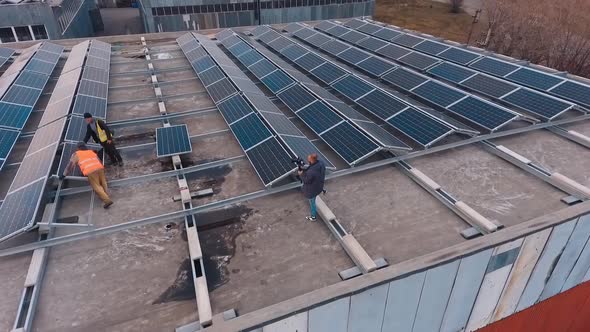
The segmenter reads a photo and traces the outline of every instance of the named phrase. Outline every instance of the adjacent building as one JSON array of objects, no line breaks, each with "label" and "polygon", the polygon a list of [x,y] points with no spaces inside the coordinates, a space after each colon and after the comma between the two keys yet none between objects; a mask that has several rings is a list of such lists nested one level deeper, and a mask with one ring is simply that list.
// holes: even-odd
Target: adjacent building
[{"label": "adjacent building", "polygon": [[0,43],[48,39],[61,39],[93,36],[97,26],[101,25],[100,13],[97,8],[94,0],[60,0],[38,1],[10,0],[0,0]]},{"label": "adjacent building", "polygon": [[269,24],[353,17],[358,16],[372,16],[374,9],[374,0],[278,0],[272,1],[250,0],[139,0],[140,15],[146,32],[163,32],[208,29]]}]

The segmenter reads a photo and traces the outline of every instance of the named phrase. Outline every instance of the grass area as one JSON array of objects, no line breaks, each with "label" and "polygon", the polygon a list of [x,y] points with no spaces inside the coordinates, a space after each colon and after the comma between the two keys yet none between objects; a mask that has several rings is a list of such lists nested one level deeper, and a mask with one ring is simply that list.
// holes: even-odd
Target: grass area
[{"label": "grass area", "polygon": [[[422,0],[409,0],[405,1],[395,0],[377,0],[374,19],[382,22],[425,33],[462,43],[466,42],[472,22],[472,17],[468,14],[463,12],[456,14],[451,13],[448,4],[434,1]],[[477,23],[472,36],[472,42],[477,37],[479,32]]]}]

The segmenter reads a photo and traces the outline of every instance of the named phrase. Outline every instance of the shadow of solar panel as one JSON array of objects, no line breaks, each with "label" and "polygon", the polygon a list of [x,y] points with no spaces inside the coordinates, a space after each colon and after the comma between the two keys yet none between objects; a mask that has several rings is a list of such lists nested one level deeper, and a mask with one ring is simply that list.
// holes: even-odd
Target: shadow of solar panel
[{"label": "shadow of solar panel", "polygon": [[495,130],[515,119],[516,115],[498,107],[480,100],[473,97],[469,97],[449,107],[452,112],[489,130]]},{"label": "shadow of solar panel", "polygon": [[426,40],[414,46],[413,49],[421,51],[432,55],[436,55],[450,48],[449,47],[449,46],[436,42],[428,40]]},{"label": "shadow of solar panel", "polygon": [[45,148],[33,153],[28,153],[23,160],[11,185],[11,188],[19,188],[44,177],[48,176],[54,160],[58,144],[58,142],[53,142],[52,144]]},{"label": "shadow of solar panel", "polygon": [[206,51],[205,51],[203,47],[198,47],[186,53],[185,55],[189,62],[192,62],[199,59],[200,58],[208,55]]},{"label": "shadow of solar panel", "polygon": [[421,97],[433,103],[442,107],[445,107],[457,101],[466,96],[467,95],[462,92],[432,81],[429,81],[411,91]]},{"label": "shadow of solar panel", "polygon": [[359,27],[364,25],[367,24],[366,22],[358,19],[352,19],[344,23],[344,25],[350,28],[355,29],[359,28]]},{"label": "shadow of solar panel", "polygon": [[95,117],[105,119],[106,115],[107,104],[106,99],[97,98],[89,96],[81,95],[76,95],[75,101],[72,113],[82,115],[87,112],[91,114]]},{"label": "shadow of solar panel", "polygon": [[45,51],[40,50],[34,55],[33,59],[44,61],[49,63],[56,64],[60,57],[60,54],[53,53]]},{"label": "shadow of solar panel", "polygon": [[331,63],[326,63],[310,71],[313,75],[325,83],[330,84],[340,78],[346,75],[346,72],[335,65]]},{"label": "shadow of solar panel", "polygon": [[87,124],[84,118],[79,116],[71,116],[66,132],[65,139],[72,142],[79,142],[83,140],[86,134]]},{"label": "shadow of solar panel", "polygon": [[261,93],[261,90],[248,78],[244,79],[232,77],[229,77],[231,81],[232,81],[239,91],[242,91],[254,93]]},{"label": "shadow of solar panel", "polygon": [[355,164],[377,151],[379,147],[367,137],[347,122],[343,122],[330,130],[321,135],[325,142],[342,158],[349,164]]},{"label": "shadow of solar panel", "polygon": [[280,37],[276,39],[269,43],[267,44],[270,46],[274,49],[278,51],[279,51],[288,46],[292,44],[292,42],[288,39],[284,37],[280,36]]},{"label": "shadow of solar panel", "polygon": [[4,96],[2,99],[2,101],[11,103],[16,104],[28,106],[34,106],[42,92],[41,90],[27,87],[18,85],[13,85]]},{"label": "shadow of solar panel", "polygon": [[396,67],[396,66],[392,64],[373,56],[368,56],[365,60],[358,63],[357,66],[364,70],[366,72],[375,76],[380,76],[384,74],[392,69]]},{"label": "shadow of solar panel", "polygon": [[42,90],[45,86],[50,76],[47,75],[30,71],[22,71],[14,83],[20,85]]},{"label": "shadow of solar panel", "polygon": [[415,141],[423,146],[427,146],[435,142],[445,136],[453,132],[453,130],[440,122],[414,109],[409,109],[399,113],[387,121],[391,125]]},{"label": "shadow of solar panel", "polygon": [[399,58],[398,61],[410,66],[418,69],[423,70],[435,64],[440,62],[440,60],[431,57],[426,55],[421,54],[417,52],[411,52],[403,57]]},{"label": "shadow of solar panel", "polygon": [[301,46],[294,44],[290,45],[292,46],[287,47],[281,51],[281,54],[292,61],[309,52],[306,49]]},{"label": "shadow of solar panel", "polygon": [[[25,231],[33,226],[34,218],[39,205],[40,200],[44,187],[45,179],[41,179],[25,187],[8,194],[0,207],[0,241],[8,238]],[[23,208],[24,205],[28,208]]]},{"label": "shadow of solar panel", "polygon": [[357,103],[364,107],[368,111],[378,117],[384,120],[392,116],[398,112],[408,107],[407,105],[379,90],[375,90],[361,98],[357,100]]},{"label": "shadow of solar panel", "polygon": [[433,75],[455,83],[458,83],[472,76],[477,73],[475,71],[454,65],[450,63],[445,62],[437,65],[429,69],[428,72]]},{"label": "shadow of solar panel", "polygon": [[41,73],[46,75],[50,75],[52,72],[55,66],[55,64],[50,63],[43,61],[35,59],[31,59],[29,63],[25,66],[25,70],[29,70],[35,72]]},{"label": "shadow of solar panel", "polygon": [[102,98],[106,99],[108,93],[106,84],[88,80],[82,79],[79,86],[78,90],[78,94],[96,97],[98,98]]},{"label": "shadow of solar panel", "polygon": [[370,121],[369,119],[361,114],[350,106],[345,103],[338,101],[329,101],[329,104],[341,114],[345,117],[352,120]]},{"label": "shadow of solar panel", "polygon": [[216,82],[225,77],[224,73],[222,71],[219,67],[215,66],[198,74],[198,76],[202,82],[204,86],[207,86],[215,82]]},{"label": "shadow of solar panel", "polygon": [[326,62],[325,60],[317,55],[310,53],[308,53],[303,56],[297,60],[293,61],[297,64],[303,68],[308,71],[310,71],[313,69]]},{"label": "shadow of solar panel", "polygon": [[[0,129],[0,159],[6,159],[13,147],[18,138],[20,133],[18,131],[5,129]],[[0,169],[2,168],[0,165]]]},{"label": "shadow of solar panel", "polygon": [[439,57],[459,64],[466,65],[472,61],[480,57],[478,54],[470,52],[455,47],[451,47],[443,52],[437,55]]},{"label": "shadow of solar panel", "polygon": [[540,72],[526,68],[522,68],[510,74],[505,77],[511,80],[536,89],[546,90],[565,80],[549,74]]},{"label": "shadow of solar panel", "polygon": [[425,39],[408,34],[404,34],[391,41],[396,44],[412,48],[413,47],[419,43],[425,40]]},{"label": "shadow of solar panel", "polygon": [[337,26],[333,23],[328,21],[321,21],[319,24],[315,25],[315,28],[319,30],[324,31],[328,30],[335,26]]},{"label": "shadow of solar panel", "polygon": [[377,53],[391,59],[395,60],[406,55],[412,52],[408,50],[398,46],[391,44],[388,45],[379,49]]},{"label": "shadow of solar panel", "polygon": [[373,35],[374,34],[383,28],[384,27],[374,24],[368,23],[356,29],[356,30],[369,34]]},{"label": "shadow of solar panel", "polygon": [[207,90],[214,102],[216,103],[229,96],[237,92],[237,91],[227,78],[221,80],[206,87]]},{"label": "shadow of solar panel", "polygon": [[266,112],[259,112],[260,115],[266,122],[277,134],[281,135],[304,136],[300,130],[283,114],[274,113]]},{"label": "shadow of solar panel", "polygon": [[367,38],[368,36],[362,33],[357,32],[352,30],[349,30],[347,33],[343,34],[340,38],[354,44],[363,39]]},{"label": "shadow of solar panel", "polygon": [[41,50],[42,50],[53,53],[60,54],[63,52],[64,48],[65,47],[56,44],[45,42],[44,42],[42,46],[38,49]]},{"label": "shadow of solar panel", "polygon": [[470,78],[461,83],[461,85],[486,95],[498,98],[505,95],[510,92],[518,88],[518,87],[512,84],[503,81],[499,79],[481,74],[477,74],[477,75]]},{"label": "shadow of solar panel", "polygon": [[276,105],[265,96],[260,93],[256,93],[244,92],[243,94],[244,96],[256,110],[261,111],[275,113],[283,114]]},{"label": "shadow of solar panel", "polygon": [[0,102],[0,126],[12,128],[22,130],[32,111],[32,107],[30,106],[16,105],[3,102]]},{"label": "shadow of solar panel", "polygon": [[192,147],[187,126],[184,124],[167,127],[156,128],[157,157],[159,158],[179,154],[184,154],[192,152]]},{"label": "shadow of solar panel", "polygon": [[280,138],[284,141],[290,151],[296,156],[301,158],[305,160],[308,155],[315,153],[318,157],[318,159],[323,161],[326,167],[330,169],[335,169],[335,167],[319,150],[314,144],[304,137],[281,136]]},{"label": "shadow of solar panel", "polygon": [[374,37],[369,37],[369,38],[362,40],[357,43],[356,44],[361,47],[372,51],[376,51],[381,48],[389,44],[381,40]]},{"label": "shadow of solar panel", "polygon": [[215,66],[217,65],[215,63],[210,56],[206,56],[192,62],[191,64],[193,68],[197,73],[198,74]]},{"label": "shadow of solar panel", "polygon": [[223,65],[219,67],[224,71],[227,76],[232,77],[247,78],[247,75],[235,66],[232,61],[232,65]]},{"label": "shadow of solar panel", "polygon": [[285,63],[285,66],[281,65],[279,63],[279,67],[284,68],[283,70],[296,81],[303,84],[303,83],[308,84],[315,84],[315,82],[309,77],[301,71],[295,69],[291,67],[288,68],[284,67],[288,64]]},{"label": "shadow of solar panel", "polygon": [[518,69],[518,66],[514,65],[498,60],[488,57],[484,57],[470,64],[469,67],[471,67],[485,72],[493,75],[500,76],[504,76],[517,69]]},{"label": "shadow of solar panel", "polygon": [[299,85],[295,85],[277,94],[277,97],[290,109],[295,112],[307,105],[317,100],[313,95],[308,92],[302,87]]},{"label": "shadow of solar panel", "polygon": [[83,79],[102,83],[107,84],[108,84],[109,80],[109,75],[108,71],[92,67],[85,67],[84,70],[82,77]]},{"label": "shadow of solar panel", "polygon": [[350,48],[351,47],[342,42],[336,40],[332,40],[328,42],[323,44],[320,48],[326,52],[332,54],[332,55],[336,55]]},{"label": "shadow of solar panel", "polygon": [[300,110],[297,114],[311,129],[315,132],[319,134],[332,127],[342,121],[343,119],[326,106],[325,104],[319,101],[317,101]]},{"label": "shadow of solar panel", "polygon": [[353,76],[349,75],[331,85],[334,89],[353,101],[366,94],[373,90],[375,88],[368,84]]},{"label": "shadow of solar panel", "polygon": [[267,128],[257,114],[253,113],[235,122],[230,125],[230,126],[239,143],[244,151],[248,150],[248,149],[272,136],[271,132]]},{"label": "shadow of solar panel", "polygon": [[366,53],[355,48],[350,48],[346,50],[337,55],[338,58],[347,62],[354,65],[370,56]]},{"label": "shadow of solar panel", "polygon": [[412,150],[408,146],[386,130],[381,127],[373,122],[361,121],[355,121],[355,124],[362,128],[362,130],[381,145],[388,149]]},{"label": "shadow of solar panel", "polygon": [[259,36],[258,39],[266,44],[268,44],[281,36],[276,32],[272,30],[268,30],[267,32]]},{"label": "shadow of solar panel", "polygon": [[289,77],[283,72],[279,70],[269,74],[261,79],[261,80],[265,85],[268,88],[274,93],[276,93],[290,85],[296,82]]},{"label": "shadow of solar panel", "polygon": [[244,100],[242,96],[238,95],[234,95],[220,103],[217,106],[227,123],[230,124],[237,120],[242,118],[248,114],[253,113],[253,110],[248,103]]},{"label": "shadow of solar panel", "polygon": [[313,30],[301,27],[300,29],[299,29],[295,32],[290,32],[295,36],[299,38],[304,40],[309,37],[314,35],[315,33]]},{"label": "shadow of solar panel", "polygon": [[340,101],[340,99],[334,95],[323,88],[314,83],[301,83],[302,85],[310,90],[317,96],[325,101]]},{"label": "shadow of solar panel", "polygon": [[107,71],[109,71],[110,67],[110,61],[108,60],[103,59],[91,56],[88,56],[86,61],[85,66],[98,68]]},{"label": "shadow of solar panel", "polygon": [[584,85],[570,81],[568,81],[552,89],[551,92],[563,98],[571,100],[582,105],[590,108],[590,86]]},{"label": "shadow of solar panel", "polygon": [[315,34],[311,36],[304,40],[307,42],[317,47],[320,47],[331,40],[331,38],[316,32],[313,33]]},{"label": "shadow of solar panel", "polygon": [[249,67],[248,68],[255,76],[259,78],[263,77],[276,70],[277,68],[276,66],[266,59],[262,59],[262,60],[257,62]]},{"label": "shadow of solar panel", "polygon": [[265,58],[253,49],[249,51],[244,53],[238,57],[238,60],[247,67]]},{"label": "shadow of solar panel", "polygon": [[281,178],[295,170],[291,161],[291,157],[283,147],[278,142],[275,138],[271,138],[248,151],[246,153],[256,172],[266,187],[274,181]]},{"label": "shadow of solar panel", "polygon": [[523,89],[521,88],[502,98],[501,99],[523,109],[547,119],[551,119],[559,115],[568,109],[572,107],[572,105],[530,90]]}]

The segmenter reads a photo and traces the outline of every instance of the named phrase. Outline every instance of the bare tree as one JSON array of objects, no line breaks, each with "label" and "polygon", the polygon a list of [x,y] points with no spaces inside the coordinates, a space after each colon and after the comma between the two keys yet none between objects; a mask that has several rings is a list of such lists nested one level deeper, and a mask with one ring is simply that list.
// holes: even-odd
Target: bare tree
[{"label": "bare tree", "polygon": [[459,13],[463,4],[463,0],[449,0],[449,2],[451,7],[450,9],[452,13]]}]

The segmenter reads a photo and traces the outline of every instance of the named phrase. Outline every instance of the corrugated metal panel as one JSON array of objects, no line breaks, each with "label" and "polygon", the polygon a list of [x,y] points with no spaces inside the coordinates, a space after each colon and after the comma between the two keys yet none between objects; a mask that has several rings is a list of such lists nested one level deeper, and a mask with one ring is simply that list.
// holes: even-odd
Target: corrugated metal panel
[{"label": "corrugated metal panel", "polygon": [[336,301],[320,306],[309,311],[309,332],[322,332],[326,331],[339,332],[347,332],[348,316],[350,304],[350,297],[346,297]]},{"label": "corrugated metal panel", "polygon": [[308,311],[302,313],[291,316],[287,318],[263,327],[262,331],[265,332],[307,332],[308,318]]},{"label": "corrugated metal panel", "polygon": [[410,332],[412,329],[425,277],[426,272],[421,272],[409,276],[402,279],[391,282],[383,322],[382,331],[389,331]]},{"label": "corrugated metal panel", "polygon": [[388,296],[389,284],[385,284],[366,290],[361,293],[353,295],[351,298],[348,327],[348,332],[380,332],[383,320],[384,311],[386,300]]}]

